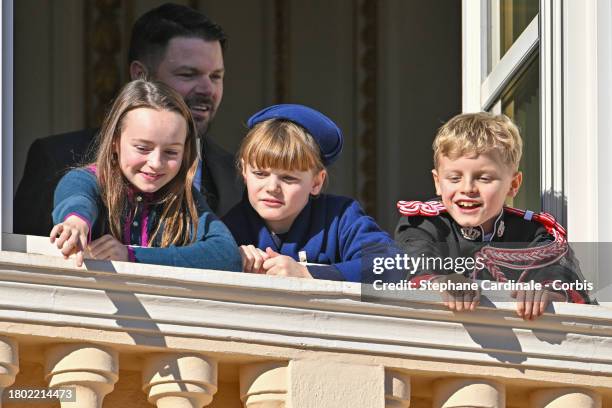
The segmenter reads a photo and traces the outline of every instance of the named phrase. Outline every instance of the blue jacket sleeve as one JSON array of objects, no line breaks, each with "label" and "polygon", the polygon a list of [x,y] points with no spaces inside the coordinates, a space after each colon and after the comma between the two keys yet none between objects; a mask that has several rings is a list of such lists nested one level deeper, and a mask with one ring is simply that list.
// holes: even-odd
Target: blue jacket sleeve
[{"label": "blue jacket sleeve", "polygon": [[99,204],[99,191],[96,178],[92,173],[84,169],[73,169],[64,176],[60,181],[55,190],[54,197],[54,207],[52,215],[53,223],[56,224],[63,222],[68,215],[73,214],[77,214],[83,219],[89,222],[90,229],[97,218],[99,213],[98,202]]},{"label": "blue jacket sleeve", "polygon": [[363,282],[366,276],[362,272],[371,272],[371,260],[373,256],[388,257],[394,257],[401,252],[389,234],[382,230],[373,219],[365,214],[359,203],[353,200],[343,213],[339,221],[338,234],[341,261],[331,265],[308,267],[313,277],[322,279],[343,280],[358,282]]},{"label": "blue jacket sleeve", "polygon": [[203,212],[199,218],[197,239],[194,243],[184,246],[172,246],[167,248],[145,247],[132,246],[135,262],[173,266],[241,272],[242,268],[238,247],[226,226],[209,210]]},{"label": "blue jacket sleeve", "polygon": [[343,281],[347,280],[343,274],[336,266],[332,265],[308,265],[307,268],[312,277],[316,279],[330,280],[339,281]]}]

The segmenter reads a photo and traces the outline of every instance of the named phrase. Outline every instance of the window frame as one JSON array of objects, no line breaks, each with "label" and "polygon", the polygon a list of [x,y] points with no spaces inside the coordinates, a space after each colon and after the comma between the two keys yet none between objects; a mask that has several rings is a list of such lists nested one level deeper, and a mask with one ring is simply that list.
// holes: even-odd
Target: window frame
[{"label": "window frame", "polygon": [[[501,114],[501,99],[504,91],[510,87],[521,75],[536,53],[540,55],[540,192],[543,210],[554,214],[561,223],[566,224],[566,212],[562,197],[564,196],[563,161],[563,139],[561,50],[562,42],[561,7],[559,2],[554,0],[540,0],[540,10],[504,55],[500,57],[500,0],[483,0],[477,1],[463,0],[464,71],[463,76],[464,93],[463,112],[488,111]],[[474,70],[475,65],[480,67],[479,71]]]},{"label": "window frame", "polygon": [[[540,58],[540,84],[541,186],[543,210],[551,213],[568,228],[570,240],[585,242],[612,242],[612,213],[609,209],[609,203],[612,199],[612,179],[609,175],[609,159],[612,155],[612,141],[609,136],[612,129],[612,117],[609,113],[612,105],[612,5],[608,0],[586,0],[579,2],[564,0],[540,0],[540,11],[538,15],[538,51]],[[499,6],[499,0],[462,0],[463,46],[463,112],[474,112],[488,108],[497,109],[493,95],[508,76],[493,74],[485,87],[481,86],[487,78],[489,44],[493,37],[490,33],[491,22],[487,20],[488,13]],[[515,64],[500,63],[502,72],[508,72]],[[516,46],[524,51],[528,48]]]},{"label": "window frame", "polygon": [[2,51],[2,63],[0,67],[1,76],[0,91],[1,95],[0,108],[1,115],[0,120],[1,137],[0,150],[0,233],[0,249],[4,249],[3,234],[12,232],[13,222],[13,98],[13,0],[7,0],[2,2],[0,10],[0,31]]},{"label": "window frame", "polygon": [[[503,92],[506,89],[515,81],[538,49],[539,41],[539,22],[536,16],[503,57],[494,64],[491,71],[481,84],[480,97],[480,103],[482,110],[489,110],[500,99]],[[497,58],[493,55],[493,62]],[[499,36],[491,36],[492,39]],[[496,51],[499,52],[499,46]]]},{"label": "window frame", "polygon": [[543,209],[555,215],[563,225],[567,225],[567,207],[563,201],[566,194],[564,175],[564,140],[563,111],[563,39],[562,10],[561,2],[554,0],[540,0],[540,104],[541,164],[540,168]]}]

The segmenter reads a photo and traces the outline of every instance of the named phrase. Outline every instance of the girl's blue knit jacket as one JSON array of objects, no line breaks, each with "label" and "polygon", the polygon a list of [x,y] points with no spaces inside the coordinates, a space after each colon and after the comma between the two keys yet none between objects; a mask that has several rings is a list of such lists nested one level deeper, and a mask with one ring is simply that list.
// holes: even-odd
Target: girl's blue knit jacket
[{"label": "girl's blue knit jacket", "polygon": [[[161,204],[155,203],[154,194],[130,192],[128,199],[129,207],[125,209],[123,243],[128,246],[129,259],[134,262],[218,270],[241,271],[241,258],[235,241],[227,228],[212,212],[199,192],[193,188],[194,198],[199,216],[196,240],[191,244],[184,246],[172,246],[165,248],[158,247],[161,236],[149,247],[148,238],[154,231],[161,213]],[[89,241],[109,233],[106,208],[102,201],[95,173],[95,167],[72,169],[60,181],[55,191],[54,199],[53,222],[58,225],[71,215],[75,215],[86,221],[90,227]]]}]

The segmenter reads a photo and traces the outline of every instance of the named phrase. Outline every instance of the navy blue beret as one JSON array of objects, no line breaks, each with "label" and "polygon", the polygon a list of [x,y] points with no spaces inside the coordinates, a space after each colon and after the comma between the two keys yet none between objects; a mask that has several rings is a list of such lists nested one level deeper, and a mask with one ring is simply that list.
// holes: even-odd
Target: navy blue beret
[{"label": "navy blue beret", "polygon": [[329,165],[337,159],[341,152],[343,144],[343,138],[341,130],[333,121],[323,114],[313,109],[306,106],[295,104],[279,104],[264,109],[251,116],[247,122],[249,129],[261,122],[271,119],[284,119],[295,123],[303,127],[315,139],[319,146],[321,151],[322,161],[325,166]]}]

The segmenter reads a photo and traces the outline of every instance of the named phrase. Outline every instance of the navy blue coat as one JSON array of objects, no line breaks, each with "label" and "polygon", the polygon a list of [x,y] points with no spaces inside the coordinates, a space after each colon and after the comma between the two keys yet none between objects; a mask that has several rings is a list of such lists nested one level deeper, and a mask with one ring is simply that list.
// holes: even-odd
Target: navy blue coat
[{"label": "navy blue coat", "polygon": [[[308,262],[324,265],[306,265],[312,276],[319,279],[340,280],[359,282],[362,278],[362,258],[365,250],[373,244],[385,244],[376,246],[383,252],[379,255],[393,257],[397,251],[392,238],[378,226],[374,220],[365,214],[358,202],[350,198],[323,194],[315,198],[311,198],[303,210],[299,213],[288,232],[280,239],[272,234],[256,211],[251,206],[246,195],[223,219],[239,245],[253,245],[263,250],[270,246],[274,251],[300,261],[299,252],[304,251]],[[371,269],[367,264],[363,267]]]}]

